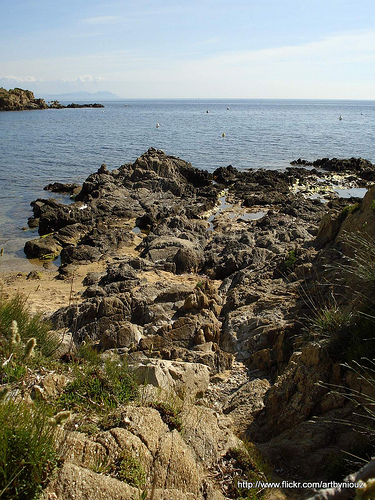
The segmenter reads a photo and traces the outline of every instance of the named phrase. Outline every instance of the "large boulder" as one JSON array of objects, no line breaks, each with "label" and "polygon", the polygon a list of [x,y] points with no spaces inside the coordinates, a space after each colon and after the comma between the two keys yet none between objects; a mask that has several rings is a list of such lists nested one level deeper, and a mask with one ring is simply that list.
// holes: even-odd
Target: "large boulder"
[{"label": "large boulder", "polygon": [[134,365],[130,364],[129,367],[132,372],[140,384],[151,384],[162,389],[167,392],[173,392],[189,400],[193,400],[197,397],[202,397],[208,386],[210,369],[206,366],[198,363],[191,363],[154,359],[149,359],[140,364]]},{"label": "large boulder", "polygon": [[48,236],[34,240],[27,241],[24,247],[24,251],[28,259],[49,259],[53,260],[57,258],[61,253],[62,247],[53,235],[48,235]]}]

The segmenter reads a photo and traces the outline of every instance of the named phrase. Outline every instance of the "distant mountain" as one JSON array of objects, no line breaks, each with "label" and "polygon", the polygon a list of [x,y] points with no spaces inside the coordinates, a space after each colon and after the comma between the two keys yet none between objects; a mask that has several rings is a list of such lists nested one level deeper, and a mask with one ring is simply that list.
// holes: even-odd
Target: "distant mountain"
[{"label": "distant mountain", "polygon": [[44,95],[43,97],[46,101],[55,100],[66,100],[70,101],[75,100],[83,101],[91,100],[89,101],[108,100],[117,100],[122,99],[117,95],[107,91],[100,91],[93,93],[82,91],[69,93],[61,94],[54,94]]}]

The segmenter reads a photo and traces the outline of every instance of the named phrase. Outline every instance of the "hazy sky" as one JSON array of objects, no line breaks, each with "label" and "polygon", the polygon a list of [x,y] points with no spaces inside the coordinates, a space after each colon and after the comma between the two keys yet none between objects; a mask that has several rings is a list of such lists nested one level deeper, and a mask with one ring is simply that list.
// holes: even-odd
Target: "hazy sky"
[{"label": "hazy sky", "polygon": [[96,0],[0,0],[1,23],[0,38],[0,86],[28,88],[39,95],[83,90],[91,92],[109,90],[125,98],[149,97],[172,98],[220,97],[227,98],[328,98],[375,99],[375,0],[231,0],[135,0],[100,1]]}]

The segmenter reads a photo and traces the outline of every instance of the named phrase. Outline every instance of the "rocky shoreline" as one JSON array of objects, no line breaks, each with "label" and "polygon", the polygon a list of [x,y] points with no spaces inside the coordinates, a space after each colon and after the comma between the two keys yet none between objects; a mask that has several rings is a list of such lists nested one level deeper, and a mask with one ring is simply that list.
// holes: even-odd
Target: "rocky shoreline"
[{"label": "rocky shoreline", "polygon": [[[193,168],[189,163],[151,148],[134,162],[110,172],[104,164],[79,187],[75,185],[48,187],[74,194],[74,202],[69,206],[45,199],[35,200],[29,226],[39,228],[40,238],[25,243],[27,257],[44,259],[62,257],[57,279],[73,283],[82,265],[98,263],[103,269],[87,273],[83,281],[84,290],[75,303],[59,309],[50,316],[57,331],[69,332],[76,345],[89,341],[100,352],[127,358],[139,381],[149,383],[195,401],[208,418],[204,432],[210,434],[208,420],[217,415],[210,425],[226,428],[224,439],[218,431],[211,444],[216,454],[208,459],[196,443],[203,438],[191,435],[188,443],[198,454],[198,461],[211,471],[211,495],[199,496],[195,482],[181,489],[191,498],[235,498],[224,491],[213,493],[226,466],[222,459],[234,435],[251,439],[268,459],[279,478],[313,481],[332,478],[331,463],[360,444],[361,440],[352,428],[337,425],[337,420],[353,421],[353,402],[329,392],[328,384],[343,384],[356,392],[364,389],[342,364],[344,358],[334,354],[326,336],[313,335],[309,321],[315,315],[312,305],[321,300],[328,304],[333,285],[321,288],[317,285],[332,278],[326,262],[341,262],[345,251],[341,236],[348,230],[366,225],[369,230],[375,227],[373,211],[374,187],[363,198],[340,199],[334,189],[368,188],[375,177],[375,167],[365,160],[318,160],[312,169],[293,166],[284,172],[263,170],[241,172],[230,166],[210,173]],[[269,498],[302,498],[305,492],[281,494],[273,492]],[[354,303],[353,296],[346,292],[339,298],[344,307]],[[83,466],[67,458],[68,467]]]},{"label": "rocky shoreline", "polygon": [[68,105],[63,105],[58,101],[53,101],[49,104],[46,103],[44,99],[39,98],[35,98],[33,92],[17,88],[7,90],[2,87],[0,89],[0,111],[19,111],[28,110],[55,109],[78,108],[104,108],[104,105],[98,103],[90,104],[82,104],[72,103]]}]

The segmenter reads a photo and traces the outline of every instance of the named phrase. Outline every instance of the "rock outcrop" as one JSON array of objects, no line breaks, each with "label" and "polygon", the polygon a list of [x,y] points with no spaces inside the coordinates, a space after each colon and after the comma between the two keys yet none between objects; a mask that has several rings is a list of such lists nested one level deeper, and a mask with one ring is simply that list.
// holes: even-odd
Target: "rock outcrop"
[{"label": "rock outcrop", "polygon": [[49,108],[43,99],[36,99],[31,91],[18,88],[11,89],[8,91],[1,87],[0,90],[0,111],[16,111],[27,110],[44,109]]},{"label": "rock outcrop", "polygon": [[20,88],[15,88],[8,91],[4,88],[0,86],[0,111],[16,111],[44,109],[54,109],[77,108],[104,108],[104,105],[98,103],[82,104],[72,103],[68,105],[63,105],[58,101],[53,101],[48,105],[43,98],[35,98],[34,93],[29,90],[24,90]]},{"label": "rock outcrop", "polygon": [[[90,340],[97,350],[127,356],[140,382],[150,380],[154,386],[177,393],[185,386],[191,398],[200,397],[203,411],[218,410],[229,416],[243,435],[250,436],[282,476],[312,480],[325,478],[330,457],[352,449],[358,437],[335,424],[338,419],[352,419],[353,405],[346,398],[330,394],[329,383],[360,390],[341,365],[343,352],[331,331],[318,335],[311,328],[318,304],[320,279],[331,279],[326,264],[345,249],[345,231],[352,232],[359,225],[373,229],[374,187],[364,199],[341,200],[331,187],[339,172],[346,169],[340,180],[345,186],[366,186],[373,166],[361,159],[318,164],[327,172],[292,167],[285,172],[263,171],[238,172],[234,167],[220,168],[212,174],[198,170],[182,160],[152,148],[133,163],[110,172],[104,164],[84,182],[75,202],[68,206],[41,199],[33,203],[34,223],[38,224],[41,238],[24,248],[30,257],[61,248],[60,278],[67,276],[74,265],[90,262],[106,262],[106,269],[85,278],[86,290],[80,302],[58,310],[51,318],[57,328],[69,330],[76,344]],[[164,482],[155,486],[200,498],[196,483],[186,486],[168,481],[160,472]],[[164,451],[157,455],[149,447],[145,456],[164,467]],[[174,434],[161,436],[167,450],[171,450]],[[328,306],[332,288],[327,286],[320,295]],[[199,473],[189,461],[185,465],[189,477]],[[347,304],[354,299],[347,295],[341,301]],[[83,467],[82,462],[72,462],[75,467]]]}]

